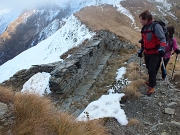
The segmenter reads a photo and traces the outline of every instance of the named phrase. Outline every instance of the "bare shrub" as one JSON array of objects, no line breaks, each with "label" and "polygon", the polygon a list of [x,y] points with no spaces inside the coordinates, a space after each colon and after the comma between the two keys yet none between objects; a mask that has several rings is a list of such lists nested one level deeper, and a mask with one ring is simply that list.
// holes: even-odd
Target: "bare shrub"
[{"label": "bare shrub", "polygon": [[13,95],[14,95],[12,90],[11,89],[11,88],[0,86],[0,102],[7,103],[9,103],[13,101]]},{"label": "bare shrub", "polygon": [[14,100],[14,110],[16,118],[16,121],[13,129],[13,133],[16,135],[25,135],[23,134],[30,135],[42,135],[46,134],[57,135],[72,135],[76,134],[81,135],[90,135],[94,134],[99,135],[104,135],[105,133],[105,128],[99,124],[98,125],[98,121],[78,122],[71,116],[67,114],[60,112],[57,111],[53,106],[53,105],[49,99],[43,97],[39,97],[39,96],[35,94],[25,93],[19,93],[15,95]]}]

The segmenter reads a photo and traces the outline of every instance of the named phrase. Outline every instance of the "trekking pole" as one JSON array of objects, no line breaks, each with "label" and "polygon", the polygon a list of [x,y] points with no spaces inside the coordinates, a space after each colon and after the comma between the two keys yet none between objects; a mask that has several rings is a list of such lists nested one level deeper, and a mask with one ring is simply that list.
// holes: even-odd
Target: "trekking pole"
[{"label": "trekking pole", "polygon": [[165,76],[166,74],[165,80],[167,84],[168,88],[171,88],[170,82],[168,81],[166,69],[164,63],[163,57],[161,57],[163,67],[164,71]]},{"label": "trekking pole", "polygon": [[177,59],[178,54],[176,54],[176,56],[173,69],[171,79],[172,80],[175,68]]},{"label": "trekking pole", "polygon": [[161,57],[161,59],[164,71],[164,74],[167,75],[164,63],[163,57]]},{"label": "trekking pole", "polygon": [[141,60],[142,58],[140,56],[140,80],[141,78],[141,69],[142,61]]}]

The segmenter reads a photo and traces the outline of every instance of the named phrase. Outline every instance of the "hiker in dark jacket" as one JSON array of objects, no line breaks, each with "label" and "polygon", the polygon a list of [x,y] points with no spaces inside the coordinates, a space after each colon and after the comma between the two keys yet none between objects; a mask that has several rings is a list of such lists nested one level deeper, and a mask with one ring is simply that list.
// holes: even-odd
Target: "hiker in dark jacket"
[{"label": "hiker in dark jacket", "polygon": [[151,13],[147,10],[146,10],[139,15],[140,22],[143,26],[141,32],[142,37],[141,48],[138,52],[138,57],[142,57],[142,53],[144,52],[144,58],[146,66],[147,70],[148,68],[149,80],[145,83],[148,84],[148,88],[146,93],[149,97],[154,91],[154,87],[156,84],[156,71],[157,65],[159,61],[160,57],[163,57],[165,52],[166,43],[166,39],[164,34],[162,26],[160,24],[156,24],[154,27],[154,31],[152,31],[153,23],[155,23],[153,20]]},{"label": "hiker in dark jacket", "polygon": [[[175,29],[174,26],[169,26],[168,28],[167,26],[168,34],[169,37],[168,40],[166,47],[165,56],[164,54],[163,58],[165,69],[169,61],[171,56],[171,52],[172,50],[177,54],[179,54],[180,53],[180,49],[179,51],[177,43],[176,38],[173,37],[174,33],[175,33]],[[163,80],[165,80],[166,76],[166,71],[165,73],[164,68],[162,64],[161,63],[161,60],[159,60],[159,62],[157,66],[157,72],[158,72],[160,65],[161,64],[162,77]]]}]

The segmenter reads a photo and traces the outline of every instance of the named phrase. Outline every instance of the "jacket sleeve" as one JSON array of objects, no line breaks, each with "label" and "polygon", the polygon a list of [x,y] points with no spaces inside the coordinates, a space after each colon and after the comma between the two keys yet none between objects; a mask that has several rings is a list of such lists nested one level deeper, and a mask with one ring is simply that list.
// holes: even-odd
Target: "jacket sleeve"
[{"label": "jacket sleeve", "polygon": [[166,39],[165,35],[163,31],[163,29],[160,24],[156,24],[155,27],[154,31],[156,36],[158,39],[160,43],[159,44],[161,49],[165,51],[166,47]]},{"label": "jacket sleeve", "polygon": [[175,38],[173,38],[173,50],[176,51],[174,50],[178,49],[178,47],[177,42]]}]

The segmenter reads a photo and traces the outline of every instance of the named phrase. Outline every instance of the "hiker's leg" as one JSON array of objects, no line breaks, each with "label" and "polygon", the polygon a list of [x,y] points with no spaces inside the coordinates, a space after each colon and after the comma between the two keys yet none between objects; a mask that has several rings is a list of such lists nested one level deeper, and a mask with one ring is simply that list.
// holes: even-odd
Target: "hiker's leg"
[{"label": "hiker's leg", "polygon": [[160,57],[158,56],[153,56],[150,58],[148,70],[149,76],[149,85],[152,89],[156,84],[156,73],[157,65],[159,61]]},{"label": "hiker's leg", "polygon": [[161,58],[160,58],[157,64],[156,71],[156,76],[160,67],[161,62]]},{"label": "hiker's leg", "polygon": [[148,70],[150,60],[151,59],[146,57],[144,58],[146,67]]},{"label": "hiker's leg", "polygon": [[[162,71],[162,79],[165,79],[166,78],[167,71],[166,72],[164,71],[164,68],[163,65],[161,66],[161,71]],[[166,67],[168,63],[170,58],[167,58],[167,59],[163,59],[164,62],[165,70],[166,70]],[[166,74],[165,73],[166,73]]]}]

